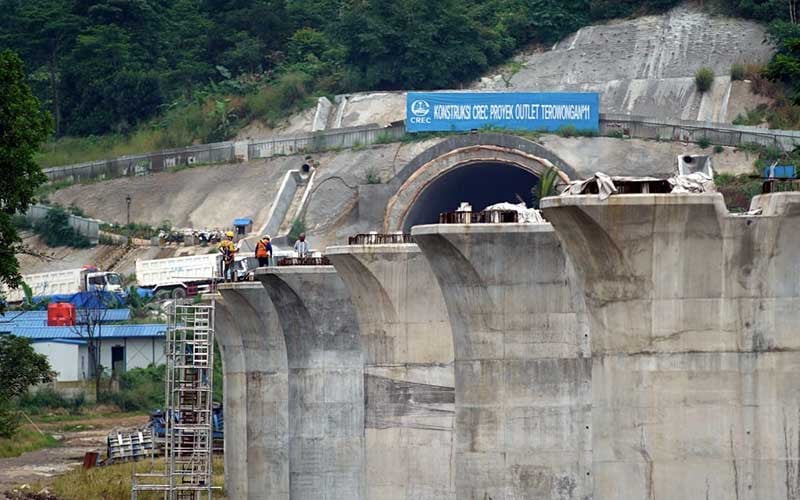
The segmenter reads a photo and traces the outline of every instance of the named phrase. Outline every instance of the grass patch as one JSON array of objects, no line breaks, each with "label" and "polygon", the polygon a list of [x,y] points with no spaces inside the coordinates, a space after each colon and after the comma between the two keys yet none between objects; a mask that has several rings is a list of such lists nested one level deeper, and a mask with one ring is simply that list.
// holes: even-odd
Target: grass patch
[{"label": "grass patch", "polygon": [[714,73],[712,69],[708,67],[700,67],[695,74],[695,82],[697,90],[701,93],[704,93],[711,89],[714,79]]},{"label": "grass patch", "polygon": [[16,457],[25,453],[48,447],[54,447],[59,445],[59,441],[46,433],[43,435],[34,429],[27,427],[22,427],[10,438],[0,438],[0,458]]},{"label": "grass patch", "polygon": [[[129,499],[131,494],[131,481],[133,473],[156,473],[164,471],[164,459],[157,459],[130,463],[124,463],[85,470],[79,467],[56,478],[48,489],[61,500],[96,500]],[[224,482],[223,471],[223,460],[221,455],[213,458],[213,485],[222,487]],[[142,500],[159,500],[163,498],[163,493],[139,493],[138,498]],[[227,498],[221,489],[212,494],[214,499],[223,499]]]}]

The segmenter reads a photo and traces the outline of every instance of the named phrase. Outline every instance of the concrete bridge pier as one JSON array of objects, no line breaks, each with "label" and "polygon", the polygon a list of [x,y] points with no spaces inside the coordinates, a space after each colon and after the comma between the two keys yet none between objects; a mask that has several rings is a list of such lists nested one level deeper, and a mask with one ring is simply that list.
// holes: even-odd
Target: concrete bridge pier
[{"label": "concrete bridge pier", "polygon": [[367,497],[371,499],[429,500],[455,498],[453,439],[454,401],[453,348],[449,320],[442,295],[427,261],[415,244],[378,244],[329,247],[326,254],[347,286],[358,317],[365,362]]},{"label": "concrete bridge pier", "polygon": [[364,416],[363,363],[357,320],[346,289],[332,266],[293,266],[259,269],[256,276],[263,284],[275,308],[284,335],[288,360],[290,497],[294,500],[357,500],[365,498]]},{"label": "concrete bridge pier", "polygon": [[584,285],[592,332],[593,382],[593,467],[595,500],[704,498],[714,500],[800,499],[800,334],[800,192],[757,196],[751,207],[764,210],[759,216],[734,216],[728,213],[720,193],[615,195],[602,202],[596,195],[556,197],[543,200],[544,214],[555,227]]},{"label": "concrete bridge pier", "polygon": [[456,402],[456,498],[475,499],[582,499],[592,496],[590,406],[591,393],[589,339],[579,294],[573,290],[568,263],[550,224],[417,225],[411,232],[428,260],[444,295],[454,338]]},{"label": "concrete bridge pier", "polygon": [[[226,341],[220,343],[225,349],[230,338],[231,358],[244,361],[244,377],[234,372],[234,378],[230,380],[230,372],[226,370],[225,396],[226,440],[226,465],[230,464],[234,475],[226,486],[229,491],[241,489],[241,461],[245,461],[246,497],[230,494],[231,498],[268,499],[289,499],[288,384],[287,354],[283,336],[277,316],[266,292],[260,282],[225,283],[218,287],[222,298],[218,305],[217,334]],[[234,408],[227,407],[229,390]],[[245,422],[245,432],[241,432],[241,421]],[[223,352],[223,362],[229,356]],[[228,445],[229,437],[234,444]]]},{"label": "concrete bridge pier", "polygon": [[244,350],[235,312],[227,304],[219,293],[205,295],[204,300],[215,300],[215,338],[220,351],[223,373],[223,381],[215,380],[215,384],[223,383],[225,421],[224,460],[224,481],[228,496],[234,500],[248,499],[247,453],[246,368]]}]

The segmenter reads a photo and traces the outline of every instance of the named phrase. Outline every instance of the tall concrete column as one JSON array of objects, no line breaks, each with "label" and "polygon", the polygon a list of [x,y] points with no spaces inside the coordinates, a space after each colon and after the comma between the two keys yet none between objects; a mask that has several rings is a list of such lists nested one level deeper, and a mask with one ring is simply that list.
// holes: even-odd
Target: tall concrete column
[{"label": "tall concrete column", "polygon": [[220,293],[206,295],[203,299],[215,301],[215,338],[220,351],[223,373],[223,381],[214,380],[215,384],[223,384],[223,409],[225,417],[224,462],[224,483],[228,497],[232,500],[244,500],[248,498],[247,452],[246,372],[244,350],[235,311],[228,307]]},{"label": "tall concrete column", "polygon": [[408,500],[455,498],[453,441],[454,389],[452,336],[444,300],[427,261],[415,244],[383,244],[328,247],[326,254],[347,286],[359,320],[365,365],[367,498]]},{"label": "tall concrete column", "polygon": [[456,401],[456,497],[467,499],[584,499],[591,495],[589,405],[591,389],[588,350],[588,333],[579,294],[573,290],[567,262],[550,224],[475,224],[418,226],[411,229],[417,243],[427,258],[444,295],[454,337]]},{"label": "tall concrete column", "polygon": [[769,195],[755,199],[752,207],[764,209],[761,216],[731,216],[720,193],[680,195],[615,195],[602,202],[595,196],[567,196],[543,200],[545,216],[553,223],[584,284],[593,337],[593,449],[594,499],[680,499],[743,500],[800,498],[800,352],[800,193]]},{"label": "tall concrete column", "polygon": [[331,500],[364,499],[364,411],[363,364],[357,320],[347,290],[332,266],[298,266],[260,269],[255,276],[263,283],[276,310],[285,338],[288,357],[289,379],[290,492],[292,500],[316,499]]},{"label": "tall concrete column", "polygon": [[[227,322],[238,330],[245,362],[245,381],[246,449],[237,451],[246,457],[247,497],[252,500],[261,499],[289,499],[289,440],[288,403],[289,399],[287,353],[282,332],[277,315],[262,285],[257,282],[223,284],[219,286]],[[230,417],[237,418],[233,410],[225,407],[226,441],[232,433],[227,425]],[[242,436],[231,436],[238,443]],[[229,383],[224,386],[226,390],[233,384]],[[242,458],[235,457],[237,464]]]}]

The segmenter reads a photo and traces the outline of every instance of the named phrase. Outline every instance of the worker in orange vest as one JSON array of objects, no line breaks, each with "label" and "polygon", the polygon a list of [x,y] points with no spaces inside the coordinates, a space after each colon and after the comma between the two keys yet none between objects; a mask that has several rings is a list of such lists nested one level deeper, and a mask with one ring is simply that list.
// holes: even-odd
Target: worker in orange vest
[{"label": "worker in orange vest", "polygon": [[273,251],[269,235],[265,235],[257,242],[256,246],[255,255],[258,260],[259,267],[264,267],[269,266],[270,260],[273,256]]}]

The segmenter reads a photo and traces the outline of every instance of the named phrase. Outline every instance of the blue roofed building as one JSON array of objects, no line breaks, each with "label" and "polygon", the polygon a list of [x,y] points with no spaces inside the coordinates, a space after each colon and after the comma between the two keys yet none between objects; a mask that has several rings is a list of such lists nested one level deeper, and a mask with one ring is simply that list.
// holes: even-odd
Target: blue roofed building
[{"label": "blue roofed building", "polygon": [[[78,324],[74,326],[47,326],[47,311],[9,312],[0,316],[0,335],[11,334],[30,339],[36,351],[47,356],[53,370],[57,373],[56,381],[62,383],[82,381],[92,378],[87,342],[91,336],[98,338],[101,366],[110,374],[118,375],[134,368],[145,367],[152,363],[161,364],[165,363],[164,355],[166,324],[113,324],[130,319],[129,309],[109,309],[96,316],[100,322],[93,326]],[[81,313],[76,316],[80,323]]]}]

